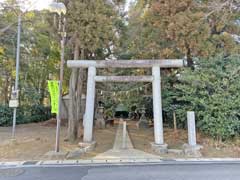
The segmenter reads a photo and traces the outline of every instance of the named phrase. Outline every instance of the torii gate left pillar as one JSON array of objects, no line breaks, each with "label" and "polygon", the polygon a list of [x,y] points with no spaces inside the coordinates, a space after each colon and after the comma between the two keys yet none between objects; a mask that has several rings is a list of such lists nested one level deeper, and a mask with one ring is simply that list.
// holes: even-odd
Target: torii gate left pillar
[{"label": "torii gate left pillar", "polygon": [[[163,130],[162,104],[161,95],[161,83],[160,68],[176,68],[183,67],[185,64],[184,60],[179,59],[175,60],[119,60],[109,61],[101,60],[103,61],[80,60],[75,60],[67,62],[68,67],[75,68],[88,68],[87,92],[86,101],[86,106],[83,124],[84,126],[84,134],[83,141],[90,143],[93,141],[93,125],[94,115],[95,93],[95,86],[96,82],[106,82],[110,81],[115,82],[128,82],[132,81],[137,82],[152,82],[153,97],[154,129],[154,141],[152,144],[153,150],[162,153],[167,151],[167,144],[164,143]],[[96,68],[110,68],[152,68],[152,76],[96,76]]]},{"label": "torii gate left pillar", "polygon": [[95,95],[95,81],[96,71],[96,67],[91,66],[91,67],[88,68],[88,72],[87,87],[86,105],[85,113],[83,122],[84,124],[84,132],[83,141],[86,142],[90,142],[92,141],[93,131],[93,125],[94,113]]}]

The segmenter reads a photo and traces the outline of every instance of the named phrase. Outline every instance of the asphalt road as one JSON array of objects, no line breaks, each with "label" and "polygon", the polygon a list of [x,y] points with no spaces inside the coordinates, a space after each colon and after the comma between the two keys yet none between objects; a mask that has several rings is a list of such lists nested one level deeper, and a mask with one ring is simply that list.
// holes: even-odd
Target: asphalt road
[{"label": "asphalt road", "polygon": [[0,180],[240,180],[240,163],[228,163],[226,164],[167,164],[151,165],[111,166],[87,166],[43,167],[33,167],[11,168],[10,169],[4,168],[0,168]]}]

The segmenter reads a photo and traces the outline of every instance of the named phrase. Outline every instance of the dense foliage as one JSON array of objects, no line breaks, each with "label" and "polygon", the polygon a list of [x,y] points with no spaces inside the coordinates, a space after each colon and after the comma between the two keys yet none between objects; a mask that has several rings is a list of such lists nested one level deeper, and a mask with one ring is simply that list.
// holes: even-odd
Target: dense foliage
[{"label": "dense foliage", "polygon": [[17,1],[7,1],[0,6],[2,7],[0,15],[0,81],[0,104],[4,104],[7,105],[9,100],[12,88],[13,87],[16,73],[15,68],[16,45],[17,39],[17,28],[18,16],[21,12],[22,14],[20,59],[19,89],[21,94],[20,96],[21,104],[25,105],[40,104],[44,104],[44,98],[48,97],[47,88],[47,81],[50,77],[54,79],[58,77],[59,65],[59,36],[55,32],[55,27],[50,25],[52,20],[50,15],[43,12],[31,11],[23,13],[17,6]]},{"label": "dense foliage", "polygon": [[[34,106],[21,106],[18,110],[16,120],[17,124],[23,124],[28,123],[39,122],[47,120],[49,120],[52,116],[50,109],[50,107],[45,107],[41,105],[36,105]],[[8,126],[12,125],[13,115],[13,110],[7,106],[0,106],[0,126]]]},{"label": "dense foliage", "polygon": [[236,21],[239,17],[239,9],[235,7],[239,4],[234,1],[206,1],[184,0],[138,0],[135,6],[129,11],[129,24],[127,34],[127,39],[126,43],[128,44],[126,52],[135,58],[182,58],[186,55],[189,65],[193,64],[192,57],[205,57],[214,56],[219,53],[223,52],[227,55],[234,53],[239,53],[239,46],[235,42],[233,36],[239,34],[240,28]]},{"label": "dense foliage", "polygon": [[[222,140],[240,134],[240,98],[239,94],[240,90],[240,56],[234,56],[227,57],[217,56],[217,57],[208,59],[196,59],[196,63],[195,70],[189,69],[185,69],[179,74],[177,82],[172,87],[167,89],[165,92],[164,100],[166,99],[164,105],[167,109],[168,112],[176,111],[178,122],[180,126],[186,126],[186,111],[195,111],[196,113],[197,127],[204,132],[220,140]],[[170,87],[170,83],[166,86]]]}]

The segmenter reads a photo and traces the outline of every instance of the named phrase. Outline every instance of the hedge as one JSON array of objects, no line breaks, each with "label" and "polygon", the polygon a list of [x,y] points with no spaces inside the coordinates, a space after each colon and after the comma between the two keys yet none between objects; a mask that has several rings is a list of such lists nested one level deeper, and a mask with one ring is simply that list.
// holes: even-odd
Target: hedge
[{"label": "hedge", "polygon": [[[41,105],[36,105],[32,106],[23,106],[18,108],[17,111],[16,123],[19,124],[23,124],[37,122],[45,121],[51,118],[52,116],[50,107],[46,107]],[[8,107],[9,106],[0,105],[0,126],[10,126],[12,125],[13,113],[13,109]]]}]

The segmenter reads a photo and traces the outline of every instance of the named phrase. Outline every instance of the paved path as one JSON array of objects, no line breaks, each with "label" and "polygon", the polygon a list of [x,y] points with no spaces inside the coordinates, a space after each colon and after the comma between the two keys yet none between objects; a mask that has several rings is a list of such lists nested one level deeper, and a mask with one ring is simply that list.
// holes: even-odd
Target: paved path
[{"label": "paved path", "polygon": [[93,159],[97,160],[102,159],[106,159],[110,160],[115,159],[158,159],[161,157],[159,156],[154,155],[135,149],[134,149],[133,145],[129,136],[128,131],[126,131],[126,148],[123,149],[122,147],[123,141],[123,126],[122,122],[120,122],[116,132],[115,141],[112,149],[100,154],[93,158]]},{"label": "paved path", "polygon": [[240,164],[231,164],[178,164],[166,165],[143,165],[139,166],[135,165],[129,166],[74,166],[62,167],[64,166],[56,167],[44,167],[9,169],[0,169],[0,180],[240,180]]},{"label": "paved path", "polygon": [[[117,129],[115,137],[114,146],[113,144],[113,149],[117,150],[121,150],[122,149],[123,141],[123,121],[120,121],[120,122]],[[126,149],[133,149],[133,145],[128,132],[126,128],[126,142],[125,140],[126,145]]]}]

